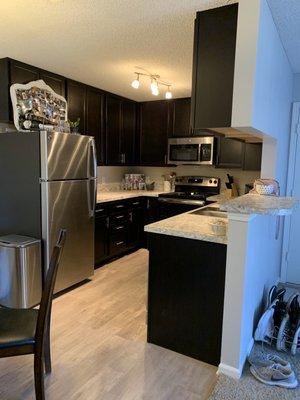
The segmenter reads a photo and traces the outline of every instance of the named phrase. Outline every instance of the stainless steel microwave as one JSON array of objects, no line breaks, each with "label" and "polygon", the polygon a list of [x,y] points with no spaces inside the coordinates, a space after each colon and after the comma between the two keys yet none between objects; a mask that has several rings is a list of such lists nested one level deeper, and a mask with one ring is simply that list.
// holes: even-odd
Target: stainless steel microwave
[{"label": "stainless steel microwave", "polygon": [[168,163],[170,164],[185,165],[183,164],[194,165],[214,165],[214,145],[215,141],[214,137],[202,137],[194,137],[176,138],[168,139]]}]

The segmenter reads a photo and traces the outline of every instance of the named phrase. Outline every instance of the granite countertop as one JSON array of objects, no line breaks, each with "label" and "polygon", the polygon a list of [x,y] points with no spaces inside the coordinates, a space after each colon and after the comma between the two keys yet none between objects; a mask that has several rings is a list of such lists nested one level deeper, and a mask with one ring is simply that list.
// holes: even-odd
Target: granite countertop
[{"label": "granite countertop", "polygon": [[[199,240],[223,244],[227,244],[227,235],[222,235],[224,236],[214,234],[211,227],[209,223],[215,220],[219,220],[221,218],[212,217],[201,215],[192,214],[192,212],[189,212],[156,222],[145,226],[145,231],[148,232],[167,235]],[[228,220],[225,218],[226,224],[228,224]]]},{"label": "granite countertop", "polygon": [[228,213],[251,214],[276,215],[279,216],[283,216],[292,214],[293,210],[298,204],[298,199],[291,197],[281,197],[271,196],[252,194],[248,194],[232,199],[228,199],[224,202],[220,200],[220,209],[228,212]]},{"label": "granite countertop", "polygon": [[145,196],[148,197],[158,197],[159,194],[163,193],[163,191],[156,191],[136,190],[130,191],[120,190],[118,191],[98,191],[97,196],[97,203],[101,203],[113,201],[122,200],[132,198]]}]

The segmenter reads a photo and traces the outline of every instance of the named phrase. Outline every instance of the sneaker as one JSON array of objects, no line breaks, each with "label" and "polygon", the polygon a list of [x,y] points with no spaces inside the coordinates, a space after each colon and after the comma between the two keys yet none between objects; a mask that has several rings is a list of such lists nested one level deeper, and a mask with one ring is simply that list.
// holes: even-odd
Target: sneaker
[{"label": "sneaker", "polygon": [[291,347],[291,354],[294,355],[295,355],[300,352],[300,320],[299,323],[299,327],[297,328],[293,338],[293,341]]},{"label": "sneaker", "polygon": [[298,307],[298,294],[294,293],[290,297],[286,305],[286,309],[284,318],[283,318],[278,331],[276,345],[276,349],[279,351],[288,351],[288,345],[292,342],[293,338],[291,335],[292,326],[291,323],[294,317],[294,310],[299,308]]},{"label": "sneaker", "polygon": [[257,353],[249,356],[248,359],[249,363],[254,366],[261,367],[265,367],[270,366],[276,364],[288,369],[291,369],[291,364],[287,361],[277,355],[263,352],[262,352],[258,354]]},{"label": "sneaker", "polygon": [[285,388],[295,388],[298,386],[298,382],[294,373],[290,368],[283,367],[278,364],[274,364],[266,367],[257,367],[252,365],[250,368],[251,372],[256,379],[265,384],[273,386],[277,386]]},{"label": "sneaker", "polygon": [[269,344],[271,344],[273,338],[274,328],[274,317],[273,319],[274,312],[274,308],[269,308],[264,312],[259,321],[257,327],[255,331],[254,336],[255,341],[260,341],[265,342]]}]

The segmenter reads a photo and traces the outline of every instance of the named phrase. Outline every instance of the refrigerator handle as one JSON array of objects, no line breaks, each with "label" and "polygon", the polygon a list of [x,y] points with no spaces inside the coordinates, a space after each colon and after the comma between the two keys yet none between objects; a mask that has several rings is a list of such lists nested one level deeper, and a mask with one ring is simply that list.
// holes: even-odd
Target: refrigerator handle
[{"label": "refrigerator handle", "polygon": [[[97,178],[97,164],[96,149],[94,139],[91,139],[90,142],[88,157],[88,177],[91,178]],[[92,167],[93,169],[92,174],[90,170],[91,166],[91,155],[92,157]]]},{"label": "refrigerator handle", "polygon": [[[97,192],[97,180],[95,179],[89,179],[88,181],[87,179],[88,190],[87,190],[89,215],[90,218],[93,218],[95,215],[96,200]],[[91,187],[93,187],[93,190],[91,190]]]}]

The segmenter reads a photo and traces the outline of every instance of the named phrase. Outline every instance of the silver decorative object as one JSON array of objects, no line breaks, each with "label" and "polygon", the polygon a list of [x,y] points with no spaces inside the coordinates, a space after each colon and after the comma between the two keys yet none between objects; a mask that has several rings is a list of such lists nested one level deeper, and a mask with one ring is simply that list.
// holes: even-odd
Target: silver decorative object
[{"label": "silver decorative object", "polygon": [[41,129],[55,129],[67,122],[68,118],[67,113],[67,101],[63,96],[56,94],[43,80],[31,81],[27,84],[13,84],[10,89],[14,118],[14,123],[17,130],[22,131]]}]

